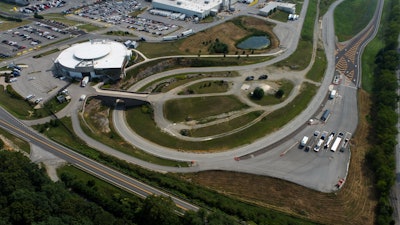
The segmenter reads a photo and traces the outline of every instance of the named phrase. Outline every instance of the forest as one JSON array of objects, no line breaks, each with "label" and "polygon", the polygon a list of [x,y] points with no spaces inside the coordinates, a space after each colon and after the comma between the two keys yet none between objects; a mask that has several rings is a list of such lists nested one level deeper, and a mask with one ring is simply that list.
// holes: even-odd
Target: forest
[{"label": "forest", "polygon": [[372,92],[372,98],[373,106],[370,113],[371,118],[372,130],[370,134],[370,140],[373,146],[367,155],[367,161],[369,165],[375,173],[375,184],[378,196],[378,204],[377,209],[376,224],[381,225],[394,224],[392,217],[393,209],[390,203],[389,197],[391,189],[395,182],[395,170],[396,166],[395,155],[396,140],[398,131],[397,129],[398,115],[396,111],[399,98],[397,94],[398,86],[396,71],[399,67],[399,53],[397,49],[399,45],[398,40],[400,32],[400,6],[399,1],[388,1],[391,10],[387,19],[382,22],[384,28],[383,39],[385,46],[377,55],[375,59],[376,68],[374,72],[374,84]]},{"label": "forest", "polygon": [[47,176],[44,169],[33,163],[21,153],[1,150],[0,155],[0,198],[0,225],[26,225],[30,224],[37,225],[64,225],[68,224],[85,225],[135,225],[190,225],[203,224],[206,220],[210,225],[215,224],[227,225],[238,224],[238,220],[218,212],[211,212],[203,210],[196,212],[189,212],[182,216],[176,213],[176,206],[170,198],[157,196],[150,196],[144,200],[133,195],[121,197],[110,193],[109,195],[100,194],[95,182],[91,180],[85,182],[70,174],[62,173],[62,182],[53,182]]}]

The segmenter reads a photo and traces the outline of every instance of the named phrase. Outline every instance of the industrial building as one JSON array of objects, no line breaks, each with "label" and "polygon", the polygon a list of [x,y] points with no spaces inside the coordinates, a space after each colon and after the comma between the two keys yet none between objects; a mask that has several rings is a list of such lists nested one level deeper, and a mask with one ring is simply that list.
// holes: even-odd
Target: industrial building
[{"label": "industrial building", "polygon": [[73,45],[61,52],[55,61],[55,67],[58,76],[67,76],[80,79],[87,76],[91,78],[98,78],[107,77],[115,80],[119,79],[125,75],[125,71],[124,69],[132,54],[123,43],[107,40],[91,40],[91,41]]},{"label": "industrial building", "polygon": [[280,10],[288,13],[293,14],[296,12],[296,5],[291,3],[277,2],[268,2],[267,5],[259,10],[259,14],[263,16],[269,16],[275,9]]},{"label": "industrial building", "polygon": [[218,12],[221,8],[223,0],[200,0],[202,1],[196,0],[152,0],[152,7],[155,9],[165,10],[167,11],[176,12],[184,14],[189,17],[197,17],[200,19],[202,19],[213,13]]}]

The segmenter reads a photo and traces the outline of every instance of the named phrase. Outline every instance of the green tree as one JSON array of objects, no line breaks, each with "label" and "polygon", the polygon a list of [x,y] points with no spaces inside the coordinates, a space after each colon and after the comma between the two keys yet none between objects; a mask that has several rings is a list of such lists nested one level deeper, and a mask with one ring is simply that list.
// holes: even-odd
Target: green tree
[{"label": "green tree", "polygon": [[284,91],[281,89],[280,89],[275,93],[275,97],[280,99],[281,98],[284,96]]},{"label": "green tree", "polygon": [[151,195],[146,198],[142,207],[139,211],[139,218],[140,224],[147,225],[179,225],[180,223],[179,219],[175,212],[177,208],[175,204],[171,198],[163,196],[157,196]]},{"label": "green tree", "polygon": [[0,150],[2,150],[4,148],[5,144],[3,140],[1,138],[0,141]]},{"label": "green tree", "polygon": [[256,99],[262,99],[264,96],[264,90],[262,88],[258,87],[257,86],[253,92],[253,93],[252,97]]}]

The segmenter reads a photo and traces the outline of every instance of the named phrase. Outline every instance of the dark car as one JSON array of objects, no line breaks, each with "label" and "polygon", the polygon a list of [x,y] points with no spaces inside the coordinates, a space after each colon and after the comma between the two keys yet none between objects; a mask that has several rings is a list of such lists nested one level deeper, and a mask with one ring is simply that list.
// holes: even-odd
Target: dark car
[{"label": "dark car", "polygon": [[262,75],[260,75],[258,79],[261,80],[263,80],[268,79],[268,75],[264,74]]},{"label": "dark car", "polygon": [[247,76],[245,80],[247,81],[251,81],[254,80],[254,76],[248,76],[248,78]]},{"label": "dark car", "polygon": [[21,76],[20,75],[20,73],[16,71],[12,71],[12,75],[15,77]]}]

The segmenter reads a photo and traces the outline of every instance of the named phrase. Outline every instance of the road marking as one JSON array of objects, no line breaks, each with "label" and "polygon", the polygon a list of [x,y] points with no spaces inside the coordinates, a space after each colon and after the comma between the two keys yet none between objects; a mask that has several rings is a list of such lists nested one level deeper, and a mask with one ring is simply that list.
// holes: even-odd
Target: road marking
[{"label": "road marking", "polygon": [[280,157],[284,156],[284,155],[296,145],[299,143],[298,141],[296,142],[291,146],[280,154]]}]

